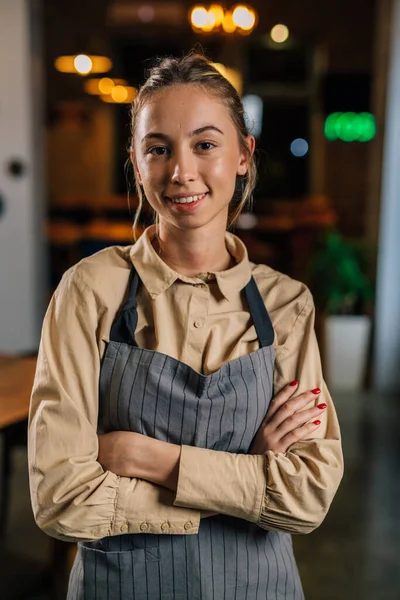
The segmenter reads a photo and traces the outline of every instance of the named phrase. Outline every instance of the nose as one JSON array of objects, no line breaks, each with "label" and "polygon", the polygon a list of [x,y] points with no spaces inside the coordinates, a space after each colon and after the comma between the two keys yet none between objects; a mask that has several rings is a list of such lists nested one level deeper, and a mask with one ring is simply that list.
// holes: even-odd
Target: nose
[{"label": "nose", "polygon": [[172,161],[172,171],[171,182],[177,184],[183,185],[188,182],[197,180],[197,164],[196,159],[192,152],[188,149],[181,149],[175,152],[175,155]]}]

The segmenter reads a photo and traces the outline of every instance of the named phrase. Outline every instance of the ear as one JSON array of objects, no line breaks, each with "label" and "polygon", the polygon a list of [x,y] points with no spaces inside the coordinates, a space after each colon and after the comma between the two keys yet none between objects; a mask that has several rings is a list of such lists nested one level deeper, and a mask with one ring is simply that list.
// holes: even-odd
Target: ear
[{"label": "ear", "polygon": [[252,156],[254,152],[255,148],[255,140],[254,136],[250,135],[244,138],[249,151],[248,155],[245,151],[241,150],[240,154],[238,167],[237,174],[240,175],[244,175],[247,173],[249,165],[249,155]]},{"label": "ear", "polygon": [[140,186],[141,184],[142,186],[142,182],[139,170],[135,159],[135,155],[133,150],[131,147],[130,154],[130,158],[134,171],[136,178]]}]

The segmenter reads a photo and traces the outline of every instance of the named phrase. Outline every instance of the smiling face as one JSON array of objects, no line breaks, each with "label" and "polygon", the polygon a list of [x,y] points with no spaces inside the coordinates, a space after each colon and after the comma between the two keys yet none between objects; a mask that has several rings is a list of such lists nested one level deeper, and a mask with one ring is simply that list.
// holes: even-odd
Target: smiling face
[{"label": "smiling face", "polygon": [[[132,157],[136,175],[151,206],[159,214],[160,224],[164,221],[178,228],[197,228],[217,220],[225,230],[228,216],[228,208],[234,192],[236,175],[243,175],[247,172],[249,156],[240,146],[237,131],[226,105],[194,84],[178,84],[156,93],[139,112],[135,129]],[[254,146],[254,138],[250,136],[246,141],[252,153]],[[188,200],[194,202],[177,203],[172,200]]]}]

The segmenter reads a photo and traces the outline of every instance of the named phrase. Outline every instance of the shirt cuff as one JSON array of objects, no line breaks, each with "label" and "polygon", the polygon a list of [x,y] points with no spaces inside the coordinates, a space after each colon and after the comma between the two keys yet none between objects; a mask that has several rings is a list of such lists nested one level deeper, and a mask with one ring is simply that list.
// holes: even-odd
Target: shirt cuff
[{"label": "shirt cuff", "polygon": [[199,511],[188,508],[180,508],[173,505],[174,492],[163,487],[151,483],[145,480],[121,477],[117,495],[115,501],[115,512],[109,535],[119,535],[124,533],[177,534],[198,534],[201,515]]},{"label": "shirt cuff", "polygon": [[183,445],[181,452],[177,490],[173,506],[185,507],[216,512],[258,523],[263,504],[266,480],[266,457],[261,455],[254,455],[236,454]]},{"label": "shirt cuff", "polygon": [[[342,472],[340,457],[340,447],[335,457],[332,440],[324,445],[324,440],[319,440],[315,442],[297,443],[299,455],[294,452],[280,453],[267,452],[267,476],[266,491],[260,515],[259,524],[263,529],[282,531],[294,534],[307,534],[317,528],[322,522],[329,508],[342,476]],[[325,461],[315,459],[318,455],[317,444],[320,448],[318,453],[325,457]]]}]

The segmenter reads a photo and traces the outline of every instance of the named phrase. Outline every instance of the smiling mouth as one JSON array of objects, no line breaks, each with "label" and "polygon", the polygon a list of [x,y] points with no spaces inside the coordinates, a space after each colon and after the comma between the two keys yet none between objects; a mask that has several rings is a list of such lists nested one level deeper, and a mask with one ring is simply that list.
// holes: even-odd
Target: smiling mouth
[{"label": "smiling mouth", "polygon": [[206,193],[194,195],[190,195],[183,197],[177,198],[179,197],[173,198],[166,196],[165,197],[166,199],[174,203],[175,204],[190,204],[194,202],[198,201],[204,198],[208,193],[209,192],[204,192]]}]

